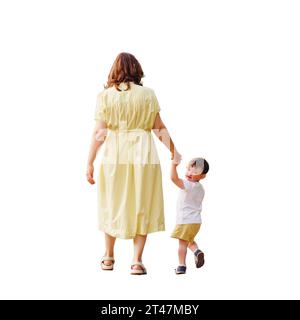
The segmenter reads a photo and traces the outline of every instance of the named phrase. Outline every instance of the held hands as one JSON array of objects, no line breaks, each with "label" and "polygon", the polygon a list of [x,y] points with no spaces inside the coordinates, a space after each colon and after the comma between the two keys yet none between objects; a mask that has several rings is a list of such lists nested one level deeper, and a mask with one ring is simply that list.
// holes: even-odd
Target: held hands
[{"label": "held hands", "polygon": [[88,165],[86,174],[87,180],[90,184],[95,184],[95,182],[93,178],[94,168],[94,166],[92,165]]},{"label": "held hands", "polygon": [[171,161],[172,159],[172,164],[176,165],[176,166],[180,164],[182,157],[180,153],[176,150],[173,153],[172,151]]}]

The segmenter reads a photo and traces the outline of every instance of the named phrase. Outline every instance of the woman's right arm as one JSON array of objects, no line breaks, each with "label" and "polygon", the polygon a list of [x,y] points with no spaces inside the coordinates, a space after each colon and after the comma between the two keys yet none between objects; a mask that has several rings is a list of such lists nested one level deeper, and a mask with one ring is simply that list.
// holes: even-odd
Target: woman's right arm
[{"label": "woman's right arm", "polygon": [[156,116],[152,130],[153,130],[155,134],[164,145],[170,150],[171,154],[171,159],[175,162],[179,164],[181,160],[181,156],[180,154],[175,147],[175,146],[171,138],[167,129],[160,116],[159,111]]},{"label": "woman's right arm", "polygon": [[94,166],[93,164],[96,157],[98,151],[105,140],[107,135],[107,126],[105,122],[100,120],[98,122],[97,120],[95,127],[93,131],[90,147],[88,158],[87,167],[87,171],[86,173],[87,179],[90,184],[94,184],[95,182],[93,176],[94,170]]}]

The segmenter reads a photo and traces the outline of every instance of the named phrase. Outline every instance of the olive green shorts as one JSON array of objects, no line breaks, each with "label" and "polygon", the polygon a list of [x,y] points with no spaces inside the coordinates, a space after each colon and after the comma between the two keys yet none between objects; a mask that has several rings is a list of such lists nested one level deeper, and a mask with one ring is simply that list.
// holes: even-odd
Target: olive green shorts
[{"label": "olive green shorts", "polygon": [[177,224],[175,228],[171,235],[172,238],[175,238],[183,240],[190,242],[193,242],[195,237],[199,231],[201,226],[201,224]]}]

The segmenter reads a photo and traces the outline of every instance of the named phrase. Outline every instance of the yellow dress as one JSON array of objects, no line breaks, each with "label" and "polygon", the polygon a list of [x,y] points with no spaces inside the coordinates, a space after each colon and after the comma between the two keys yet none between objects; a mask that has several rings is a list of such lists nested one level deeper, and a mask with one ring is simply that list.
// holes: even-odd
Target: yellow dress
[{"label": "yellow dress", "polygon": [[102,147],[104,148],[99,170],[98,181],[98,213],[99,229],[112,236],[125,239],[133,238],[137,235],[145,235],[152,232],[165,231],[162,180],[160,163],[151,131],[155,120],[156,114],[161,110],[154,91],[149,88],[130,83],[132,89],[124,90],[127,86],[124,82],[119,85],[120,91],[113,87],[103,90],[97,97],[95,120],[101,120],[107,123],[108,130],[107,137]]}]

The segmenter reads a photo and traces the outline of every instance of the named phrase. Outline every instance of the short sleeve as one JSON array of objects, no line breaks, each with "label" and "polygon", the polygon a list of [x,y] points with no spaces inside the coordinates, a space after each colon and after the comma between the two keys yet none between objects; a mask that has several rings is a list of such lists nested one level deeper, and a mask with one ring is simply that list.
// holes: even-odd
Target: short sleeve
[{"label": "short sleeve", "polygon": [[189,181],[187,180],[183,180],[184,188],[186,190],[187,190],[191,189],[193,184]]},{"label": "short sleeve", "polygon": [[152,92],[150,102],[150,108],[151,112],[154,112],[155,114],[159,112],[160,112],[161,108],[155,93],[153,89]]},{"label": "short sleeve", "polygon": [[95,110],[94,119],[98,121],[98,120],[102,120],[102,121],[106,122],[106,107],[104,102],[103,93],[104,92],[102,92],[98,94],[96,102],[96,108]]}]

